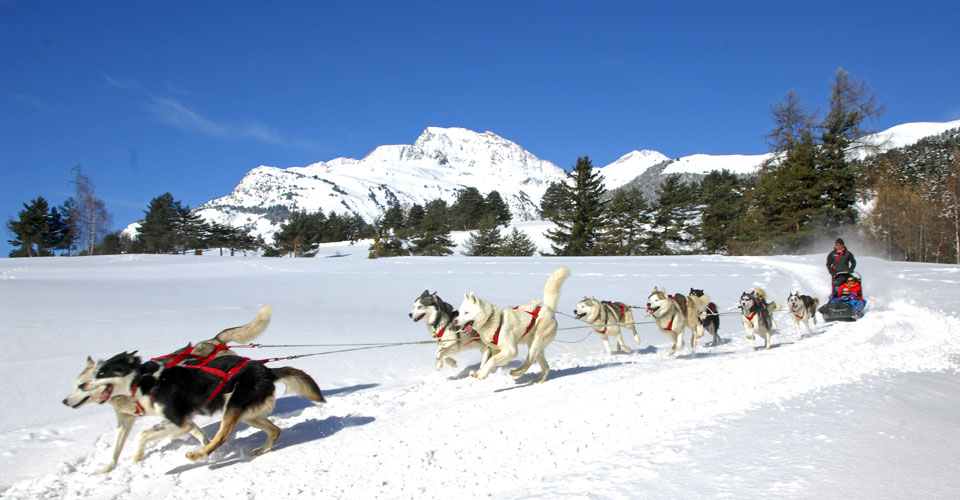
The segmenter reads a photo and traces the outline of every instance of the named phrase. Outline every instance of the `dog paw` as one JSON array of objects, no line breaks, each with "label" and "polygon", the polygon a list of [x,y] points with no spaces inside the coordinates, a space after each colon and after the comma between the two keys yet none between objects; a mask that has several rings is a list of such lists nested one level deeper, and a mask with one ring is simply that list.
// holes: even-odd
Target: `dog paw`
[{"label": "dog paw", "polygon": [[139,452],[134,454],[132,458],[134,462],[139,462],[143,461],[144,457],[144,453],[143,452]]},{"label": "dog paw", "polygon": [[473,372],[469,375],[474,378],[479,378],[478,373],[479,372]]},{"label": "dog paw", "polygon": [[99,470],[94,473],[99,474],[104,474],[110,472],[115,469],[116,465],[116,463],[110,463],[105,466]]},{"label": "dog paw", "polygon": [[268,452],[269,448],[263,449],[265,448],[257,448],[253,450],[250,453],[251,456],[257,456],[262,455]]},{"label": "dog paw", "polygon": [[751,334],[751,335],[746,336],[746,339],[750,340],[754,340],[755,336]]},{"label": "dog paw", "polygon": [[190,452],[187,452],[185,457],[192,461],[196,461],[206,457],[206,455],[201,451],[194,451]]},{"label": "dog paw", "polygon": [[445,362],[451,367],[454,367],[454,369],[457,365],[457,361],[451,358],[445,358]]}]

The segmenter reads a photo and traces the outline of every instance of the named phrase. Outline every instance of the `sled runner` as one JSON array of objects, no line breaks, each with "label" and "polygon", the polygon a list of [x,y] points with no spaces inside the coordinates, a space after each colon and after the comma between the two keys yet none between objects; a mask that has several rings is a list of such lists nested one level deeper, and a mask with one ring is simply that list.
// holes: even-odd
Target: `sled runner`
[{"label": "sled runner", "polygon": [[851,273],[838,285],[834,285],[829,301],[818,309],[826,322],[841,321],[855,321],[863,317],[867,302],[863,297],[863,293],[861,285],[862,281],[861,276],[857,273]]}]

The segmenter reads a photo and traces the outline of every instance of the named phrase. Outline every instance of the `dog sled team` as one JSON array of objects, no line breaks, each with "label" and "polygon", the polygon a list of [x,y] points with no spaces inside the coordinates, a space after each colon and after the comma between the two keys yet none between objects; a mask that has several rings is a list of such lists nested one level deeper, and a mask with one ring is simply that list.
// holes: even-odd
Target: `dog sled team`
[{"label": "dog sled team", "polygon": [[[441,299],[436,292],[425,290],[414,302],[409,317],[415,322],[423,321],[430,335],[437,343],[435,366],[438,371],[445,365],[457,367],[456,361],[451,357],[464,349],[481,349],[479,368],[470,374],[476,378],[485,379],[492,370],[517,358],[517,345],[522,342],[529,346],[527,357],[519,368],[510,372],[514,377],[525,373],[535,359],[540,364],[542,372],[538,382],[543,382],[550,371],[543,352],[546,344],[555,337],[557,328],[556,315],[557,299],[561,285],[570,272],[563,266],[549,277],[544,289],[543,300],[536,300],[514,307],[500,308],[480,298],[473,292],[466,293],[459,309]],[[712,338],[711,346],[720,345],[719,327],[721,311],[703,290],[691,288],[688,295],[667,293],[665,289],[655,287],[647,298],[645,311],[660,332],[671,340],[670,356],[684,348],[685,331],[689,330],[690,347],[695,349],[706,331]],[[641,344],[632,307],[625,303],[585,297],[576,304],[572,317],[586,323],[601,340],[607,353],[612,355],[611,337],[616,343],[616,351],[632,352],[624,339],[624,333],[631,332],[636,343]],[[747,340],[754,340],[759,336],[765,350],[771,348],[771,333],[779,328],[772,313],[784,309],[779,302],[768,300],[764,289],[757,288],[741,294],[738,304],[728,310],[739,309]],[[815,324],[819,298],[794,291],[787,299],[786,308],[794,322],[798,341],[803,338],[802,325],[808,334],[812,334],[811,321]]]},{"label": "dog sled team", "polygon": [[[263,332],[270,321],[271,309],[267,305],[246,325],[224,330],[214,337],[165,356],[144,360],[135,352],[123,352],[106,360],[95,361],[89,357],[71,392],[62,402],[75,409],[91,402],[112,405],[118,420],[111,459],[98,473],[112,471],[138,417],[152,415],[161,417],[162,421],[139,434],[133,460],[143,460],[146,447],[151,441],[191,434],[201,446],[185,454],[191,461],[205,458],[228,440],[236,425],[242,422],[267,433],[264,443],[250,453],[254,456],[268,452],[282,432],[267,418],[273,408],[276,382],[283,383],[286,391],[319,403],[326,402],[318,385],[311,376],[293,367],[269,368],[261,361],[240,357],[230,349],[230,344],[248,344]],[[561,266],[548,276],[540,297],[513,307],[500,307],[472,292],[466,293],[457,309],[426,289],[415,301],[409,316],[414,322],[423,322],[436,345],[435,369],[458,366],[452,356],[473,348],[481,350],[480,365],[470,375],[481,380],[518,357],[520,344],[527,345],[526,359],[508,374],[519,378],[536,362],[541,370],[537,383],[546,381],[551,371],[544,351],[558,332],[557,310],[562,285],[570,275],[570,269]],[[671,342],[670,356],[684,348],[685,331],[689,331],[690,347],[694,349],[706,331],[712,337],[711,347],[721,344],[719,329],[721,311],[703,290],[691,288],[688,295],[671,294],[656,286],[646,299],[645,314]],[[637,344],[641,343],[631,305],[585,297],[576,304],[571,317],[584,322],[602,341],[608,355],[614,352],[609,339],[616,340],[616,351],[632,352],[623,337],[628,330]],[[768,300],[764,290],[757,288],[741,294],[738,304],[728,310],[739,309],[747,340],[759,336],[767,350],[771,347],[771,333],[778,328],[773,313],[782,309],[780,303]],[[819,298],[791,292],[785,306],[794,322],[798,339],[802,339],[801,324],[811,334],[810,320],[815,323]],[[195,415],[208,415],[222,413],[221,425],[211,440],[192,420]]]}]

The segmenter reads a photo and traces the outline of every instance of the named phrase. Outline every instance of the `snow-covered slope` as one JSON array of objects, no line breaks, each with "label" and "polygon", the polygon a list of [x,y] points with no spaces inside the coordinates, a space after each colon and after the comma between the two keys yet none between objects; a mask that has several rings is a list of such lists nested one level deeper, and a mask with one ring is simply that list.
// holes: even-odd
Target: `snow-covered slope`
[{"label": "snow-covered slope", "polygon": [[594,171],[600,174],[604,180],[604,184],[607,189],[614,189],[623,185],[645,172],[651,167],[666,161],[670,161],[670,158],[657,151],[646,150],[638,151],[635,150],[623,156],[614,162],[601,168],[595,168]]},{"label": "snow-covered slope", "polygon": [[[299,259],[136,255],[37,259],[0,259],[0,314],[5,345],[0,355],[6,405],[0,416],[0,499],[355,499],[544,498],[755,499],[960,499],[957,459],[960,345],[960,267],[887,261],[859,255],[868,301],[867,316],[855,323],[817,325],[799,341],[788,311],[774,313],[779,326],[769,350],[746,338],[736,311],[721,317],[720,346],[686,346],[675,356],[668,355],[669,341],[642,315],[647,293],[656,285],[674,293],[703,287],[722,310],[734,304],[742,291],[758,286],[779,302],[793,289],[825,298],[828,279],[820,255],[768,257],[473,258],[469,257],[366,259],[366,246],[324,245],[320,255],[340,258]],[[250,320],[265,303],[274,306],[272,322],[256,342],[280,347],[244,350],[253,359],[341,351],[269,364],[301,368],[317,380],[329,403],[320,405],[281,393],[270,418],[284,430],[271,453],[249,456],[265,439],[264,432],[241,424],[227,443],[206,459],[192,463],[184,455],[198,446],[192,437],[160,440],[149,446],[143,462],[133,462],[134,434],[113,473],[93,474],[110,459],[115,421],[111,408],[92,404],[73,410],[62,404],[88,354],[101,358],[136,348],[143,357],[157,356]],[[469,290],[505,308],[540,296],[546,275],[562,264],[572,269],[560,295],[557,338],[545,349],[551,376],[538,385],[539,367],[516,379],[508,374],[524,356],[480,381],[469,376],[481,359],[474,348],[453,356],[460,365],[434,370],[434,344],[356,350],[332,345],[429,341],[425,327],[407,317],[414,299],[427,287],[455,306]],[[641,343],[626,335],[633,352],[607,355],[600,339],[570,313],[583,295],[634,304]],[[212,437],[220,415],[195,420]],[[135,424],[135,434],[159,422],[159,417],[144,417]]]},{"label": "snow-covered slope", "polygon": [[[925,137],[936,135],[951,129],[960,128],[960,120],[946,122],[917,122],[898,125],[877,133],[866,136],[859,142],[869,146],[873,146],[872,151],[883,152],[915,143]],[[861,154],[868,154],[872,149],[861,149]]]}]

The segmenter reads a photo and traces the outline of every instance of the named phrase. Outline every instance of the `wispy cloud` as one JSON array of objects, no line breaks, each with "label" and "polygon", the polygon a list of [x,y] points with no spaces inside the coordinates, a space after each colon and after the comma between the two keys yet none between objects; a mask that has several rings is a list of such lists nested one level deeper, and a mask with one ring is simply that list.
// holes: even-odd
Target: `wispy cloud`
[{"label": "wispy cloud", "polygon": [[139,89],[143,87],[138,81],[125,77],[117,77],[103,73],[100,74],[107,84],[113,87],[121,89]]},{"label": "wispy cloud", "polygon": [[286,137],[272,127],[255,122],[249,122],[241,124],[235,124],[220,122],[202,115],[174,98],[169,97],[151,96],[146,105],[148,111],[155,120],[191,132],[196,132],[209,136],[227,140],[253,140],[283,146],[293,146],[311,148],[315,146],[313,141]]},{"label": "wispy cloud", "polygon": [[52,113],[56,111],[55,107],[46,101],[31,95],[18,93],[5,90],[0,90],[0,94],[11,100],[46,113]]}]

